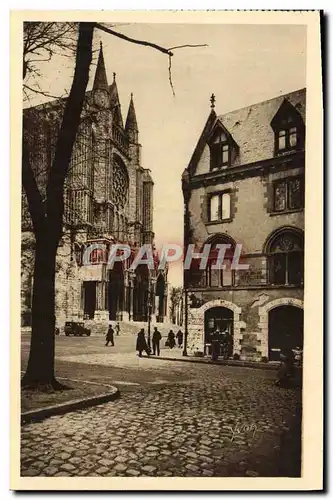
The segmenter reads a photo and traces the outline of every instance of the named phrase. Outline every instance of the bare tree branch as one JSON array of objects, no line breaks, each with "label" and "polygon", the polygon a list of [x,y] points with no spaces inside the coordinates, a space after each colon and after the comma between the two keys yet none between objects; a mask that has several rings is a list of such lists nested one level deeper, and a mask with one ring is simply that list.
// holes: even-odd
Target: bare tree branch
[{"label": "bare tree branch", "polygon": [[173,85],[172,78],[171,66],[172,60],[170,54],[169,56],[169,64],[168,68],[169,76],[169,81],[173,94],[174,98],[175,97],[175,93]]},{"label": "bare tree branch", "polygon": [[40,94],[46,97],[52,98],[55,99],[59,99],[59,96],[57,97],[40,90],[34,89],[25,84],[24,86],[25,88],[24,90],[26,94],[26,90],[29,90],[37,94]]},{"label": "bare tree branch", "polygon": [[95,27],[103,31],[113,35],[122,39],[128,41],[132,43],[141,45],[153,48],[169,56],[173,55],[170,49],[165,48],[151,42],[135,39],[134,39],[123,34],[106,27],[99,23],[95,23]]},{"label": "bare tree branch", "polygon": [[206,47],[209,45],[207,44],[184,44],[186,45],[175,46],[168,49],[169,51],[178,49],[182,48],[201,47]]}]

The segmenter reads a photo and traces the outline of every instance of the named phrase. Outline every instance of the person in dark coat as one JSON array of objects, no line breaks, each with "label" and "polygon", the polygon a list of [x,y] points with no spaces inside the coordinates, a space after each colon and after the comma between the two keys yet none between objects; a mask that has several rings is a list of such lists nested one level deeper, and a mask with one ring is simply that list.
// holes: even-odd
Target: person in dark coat
[{"label": "person in dark coat", "polygon": [[221,332],[217,329],[212,333],[211,334],[211,360],[213,361],[217,361],[220,351]]},{"label": "person in dark coat", "polygon": [[166,344],[171,350],[175,345],[175,335],[173,331],[171,329],[168,334],[167,342]]},{"label": "person in dark coat", "polygon": [[183,342],[183,334],[181,330],[179,330],[176,335],[176,337],[178,341],[178,347],[180,348],[182,346]]},{"label": "person in dark coat", "polygon": [[106,342],[105,346],[108,346],[109,342],[110,342],[113,347],[114,345],[114,331],[111,324],[110,324],[108,328],[108,330],[106,336]]},{"label": "person in dark coat", "polygon": [[157,352],[158,357],[160,354],[160,341],[162,337],[160,332],[158,331],[157,327],[154,327],[154,333],[153,331],[152,342],[153,352],[154,356]]},{"label": "person in dark coat", "polygon": [[120,332],[120,326],[118,321],[115,326],[116,335],[118,336]]},{"label": "person in dark coat", "polygon": [[145,337],[145,333],[143,328],[142,328],[137,335],[136,347],[136,351],[140,352],[139,353],[139,357],[142,357],[142,352],[145,351],[149,357],[150,353],[149,350]]}]

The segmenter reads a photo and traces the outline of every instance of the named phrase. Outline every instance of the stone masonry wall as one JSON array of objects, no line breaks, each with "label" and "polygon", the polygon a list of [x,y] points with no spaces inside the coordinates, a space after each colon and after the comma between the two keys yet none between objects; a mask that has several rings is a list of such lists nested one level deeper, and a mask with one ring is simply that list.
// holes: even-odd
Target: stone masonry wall
[{"label": "stone masonry wall", "polygon": [[[237,243],[241,243],[246,253],[262,252],[265,241],[272,232],[282,226],[292,226],[304,229],[304,211],[297,211],[288,213],[272,214],[267,206],[267,184],[276,179],[276,175],[271,175],[270,178],[262,177],[253,177],[236,181],[232,183],[222,184],[207,188],[203,187],[193,190],[189,204],[190,218],[190,223],[193,233],[191,239],[201,245],[213,234],[221,233],[230,235]],[[202,211],[205,210],[207,195],[215,191],[222,191],[226,186],[237,191],[236,213],[230,222],[209,224],[202,216]],[[301,169],[294,169],[283,172],[285,177],[299,173]]]},{"label": "stone masonry wall", "polygon": [[303,299],[303,290],[295,288],[276,288],[274,289],[230,290],[195,292],[192,294],[202,303],[201,308],[189,308],[188,343],[189,352],[204,351],[204,342],[205,312],[212,307],[225,307],[233,311],[234,315],[234,335],[233,354],[238,353],[241,359],[260,361],[262,357],[268,357],[268,317],[265,311],[269,311],[270,303],[278,305],[291,304],[299,307]]}]

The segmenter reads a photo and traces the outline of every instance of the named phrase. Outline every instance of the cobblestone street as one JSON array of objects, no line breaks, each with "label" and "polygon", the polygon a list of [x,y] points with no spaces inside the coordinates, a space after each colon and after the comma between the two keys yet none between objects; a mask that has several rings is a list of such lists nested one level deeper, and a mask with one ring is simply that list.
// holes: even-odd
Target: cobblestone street
[{"label": "cobblestone street", "polygon": [[[281,448],[281,436],[288,434],[289,427],[293,425],[295,412],[300,399],[300,391],[279,389],[274,386],[274,372],[236,367],[205,365],[147,360],[143,358],[133,372],[127,364],[122,371],[121,398],[117,401],[60,416],[55,416],[38,423],[24,425],[22,429],[21,452],[21,476],[234,476],[281,476],[281,461],[291,452]],[[98,366],[90,367],[97,373]],[[115,367],[115,373],[119,374],[119,368]],[[149,371],[149,380],[144,376]]]}]

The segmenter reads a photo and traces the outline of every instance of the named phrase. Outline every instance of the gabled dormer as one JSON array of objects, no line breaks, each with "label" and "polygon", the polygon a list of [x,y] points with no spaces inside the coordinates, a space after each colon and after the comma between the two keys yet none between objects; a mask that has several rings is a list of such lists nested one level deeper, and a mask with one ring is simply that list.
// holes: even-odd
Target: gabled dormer
[{"label": "gabled dormer", "polygon": [[207,143],[210,149],[210,171],[227,168],[232,165],[237,155],[239,150],[238,146],[234,140],[231,135],[224,126],[220,120],[217,120],[209,137],[208,138]]},{"label": "gabled dormer", "polygon": [[275,155],[281,154],[302,149],[304,148],[305,136],[305,127],[303,119],[298,110],[285,98],[271,122],[271,126],[274,132],[275,141],[274,142],[274,151]]}]

